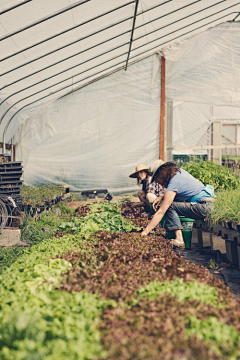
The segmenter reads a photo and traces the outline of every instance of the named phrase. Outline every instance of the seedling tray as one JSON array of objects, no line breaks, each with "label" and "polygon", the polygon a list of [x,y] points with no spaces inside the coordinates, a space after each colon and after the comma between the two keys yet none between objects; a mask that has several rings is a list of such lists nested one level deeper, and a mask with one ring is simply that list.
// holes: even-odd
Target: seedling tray
[{"label": "seedling tray", "polygon": [[23,182],[19,179],[21,179],[21,176],[8,176],[2,177],[0,174],[0,185],[4,183],[9,184],[10,184],[16,181],[19,182]]},{"label": "seedling tray", "polygon": [[[0,171],[0,176],[4,177],[5,176],[20,176],[23,174],[23,170],[22,172],[21,169],[16,168],[18,169],[16,170],[12,168],[7,168],[7,171]],[[2,170],[1,168],[0,170]]]},{"label": "seedling tray", "polygon": [[8,167],[7,166],[5,167],[0,165],[0,174],[12,173],[21,172],[22,172],[22,168],[23,168],[22,166]]},{"label": "seedling tray", "polygon": [[0,194],[5,195],[19,194],[20,196],[20,187],[16,187],[11,189],[5,190],[7,189],[1,189],[0,187]]},{"label": "seedling tray", "polygon": [[0,181],[0,188],[7,188],[9,187],[10,189],[10,186],[16,186],[20,185],[18,186],[22,185],[23,181],[22,181],[15,179],[14,180],[8,181]]}]

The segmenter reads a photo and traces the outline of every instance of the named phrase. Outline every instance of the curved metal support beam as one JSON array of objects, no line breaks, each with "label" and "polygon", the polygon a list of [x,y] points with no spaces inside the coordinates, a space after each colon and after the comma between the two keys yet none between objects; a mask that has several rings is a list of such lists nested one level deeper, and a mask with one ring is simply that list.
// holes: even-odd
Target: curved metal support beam
[{"label": "curved metal support beam", "polygon": [[[41,83],[52,78],[61,74],[78,66],[84,64],[82,63],[77,65],[76,65],[56,74],[42,80],[22,89],[12,94],[11,94],[3,100],[0,104],[1,105],[8,99],[13,96],[21,92]],[[222,12],[228,9],[229,8],[222,10],[221,10],[215,13],[197,21],[188,25],[177,30],[175,31],[181,30],[198,22]],[[151,32],[139,37],[134,40],[135,41],[142,37],[146,36],[154,32],[170,26],[172,24],[166,24],[168,25],[158,28]],[[118,37],[127,33],[128,31],[126,32],[121,34],[116,36],[116,37],[110,39],[97,45],[96,46],[100,45],[106,42]],[[191,14],[186,17],[177,20],[177,22],[196,14],[197,13],[192,13],[194,14]],[[164,36],[167,36],[173,33],[173,32],[169,33]],[[85,50],[83,51],[86,51],[93,48],[89,48]],[[210,7],[201,10],[202,11],[203,11],[209,8]],[[215,4],[211,6],[209,6],[211,7],[217,5]],[[234,6],[236,6],[235,5],[228,7],[230,8]],[[105,53],[98,55],[100,56],[104,54],[106,54]],[[92,58],[88,60],[89,61],[95,58]],[[220,2],[216,4],[218,4],[222,2],[221,0]],[[156,20],[158,19],[154,19],[154,21]],[[231,12],[229,15],[232,14]],[[224,17],[227,16],[226,14]],[[217,19],[218,20],[213,20],[215,21],[219,20]],[[83,62],[85,63],[88,61]],[[157,40],[161,38],[156,39]],[[138,28],[137,26],[136,29]]]},{"label": "curved metal support beam", "polygon": [[81,5],[82,5],[87,2],[92,1],[90,0],[81,0],[76,3],[70,5],[62,9],[55,12],[50,15],[46,16],[41,19],[34,22],[33,23],[26,26],[17,30],[11,32],[1,37],[0,36],[0,41],[2,41],[6,39],[24,31],[39,24],[57,16],[63,13]]},{"label": "curved metal support beam", "polygon": [[128,62],[131,50],[133,39],[134,30],[135,26],[136,18],[138,8],[139,0],[136,0],[134,13],[133,20],[133,24],[131,32],[130,42],[129,45],[129,49],[126,62],[125,71],[127,70]]},{"label": "curved metal support beam", "polygon": [[[6,133],[11,122],[16,115],[22,110],[28,106],[41,100],[47,97],[52,95],[54,93],[52,93],[25,105],[16,111],[11,117],[8,121],[3,132],[3,155],[5,152],[5,141]],[[122,66],[116,69],[111,72],[104,75],[100,76],[97,78],[92,80],[86,84],[85,84],[81,87],[77,89],[73,89],[72,92],[83,88],[86,86],[90,85],[90,84],[95,82],[108,76],[124,68],[124,64]],[[99,74],[103,72],[121,64],[125,62],[121,62],[113,66],[103,70],[90,76],[75,83],[70,85],[70,87],[80,82],[81,81],[88,79],[88,78]],[[55,93],[60,91],[65,89],[63,88],[59,90],[55,92]]]},{"label": "curved metal support beam", "polygon": [[173,1],[175,0],[170,0],[166,1],[157,5],[154,6],[145,10],[143,10],[137,14],[138,15],[136,16],[141,15],[152,10],[168,3]]},{"label": "curved metal support beam", "polygon": [[3,15],[5,13],[23,5],[31,1],[34,1],[32,0],[26,0],[24,1],[20,2],[22,3],[16,3],[15,5],[11,5],[6,7],[2,10],[0,10],[0,15]]},{"label": "curved metal support beam", "polygon": [[239,16],[240,15],[240,11],[234,18],[232,21],[234,22]]},{"label": "curved metal support beam", "polygon": [[[209,15],[183,27],[173,31],[174,32],[168,33],[169,34],[162,36],[164,37],[178,31],[183,29],[187,27],[195,24],[212,16],[216,16],[215,15],[227,10],[237,5],[233,5],[229,7],[214,13],[214,14]],[[222,1],[220,1],[220,2],[209,7],[192,14],[185,17],[176,21],[175,23],[176,23],[187,18],[200,12],[208,9],[211,7],[216,5],[224,1],[226,0],[224,0]],[[155,29],[149,33],[147,35],[151,35],[149,34],[155,33],[155,32],[167,27],[168,26],[173,24],[166,24],[168,25]],[[138,37],[133,40],[135,41],[141,38],[146,36],[146,35],[145,33],[144,35]],[[216,21],[218,20],[213,20]],[[158,38],[159,39],[162,37]]]},{"label": "curved metal support beam", "polygon": [[[166,44],[178,39],[183,36],[187,35],[197,30],[213,23],[219,20],[231,15],[235,13],[236,12],[231,12],[231,13],[224,15],[214,20],[204,24],[196,28],[185,33],[180,36],[178,36],[167,41],[157,45],[150,49],[146,50],[142,53],[131,57],[130,60],[135,57],[150,51],[160,47]],[[174,33],[187,27],[192,25],[209,17],[213,16],[218,13],[214,13],[214,14],[208,16],[197,21],[187,25],[172,32],[168,34],[167,35],[173,34]],[[133,49],[133,51],[148,45],[149,44],[157,41],[160,39],[165,37],[166,35],[165,36],[160,37],[151,41],[150,41],[146,44],[141,45]]]},{"label": "curved metal support beam", "polygon": [[[13,96],[21,92],[41,83],[54,77],[72,69],[81,65],[87,62],[96,58],[97,57],[94,57],[82,63],[78,64],[63,71],[59,73],[53,75],[49,77],[31,85],[20,90],[12,94],[11,94],[3,100],[0,104],[1,105],[8,99]],[[54,84],[38,92],[39,93],[40,92],[48,89],[63,82],[68,80],[73,77],[72,75],[71,77],[64,79],[64,80]],[[180,30],[192,25],[202,20],[204,20],[202,19],[195,22],[185,26],[180,29],[177,30],[166,35],[164,36],[166,36]],[[226,10],[225,8],[224,10],[220,10],[220,11],[205,18],[203,19],[213,16],[216,14]],[[103,53],[97,56],[98,57],[99,57],[111,51],[116,49],[116,48],[104,53]],[[0,125],[1,123],[8,110],[6,112],[1,119],[0,121]],[[78,76],[79,75],[84,72],[82,72],[75,75],[73,76]],[[156,32],[164,27],[161,28],[155,29]],[[234,13],[232,13],[223,16],[225,17]],[[213,21],[216,21],[222,18],[223,17],[221,17]],[[148,35],[153,32],[148,33],[144,35],[144,36]],[[116,37],[123,35],[124,33],[117,36]],[[161,38],[157,38],[159,39],[153,40],[156,41]],[[112,40],[114,38],[112,38],[108,40]],[[87,70],[91,70],[93,68],[91,68]],[[166,27],[170,25],[168,25],[164,26]],[[138,38],[134,39],[137,40]],[[97,45],[101,45],[101,42],[100,44]],[[152,48],[155,49],[156,47]],[[207,24],[203,25],[204,26]],[[135,50],[138,48],[134,49]]]},{"label": "curved metal support beam", "polygon": [[[28,75],[17,80],[11,83],[6,85],[0,89],[1,90],[5,89],[5,88],[14,84],[29,77],[33,75],[35,75],[39,73],[44,70],[48,69],[54,66],[72,58],[83,53],[83,52],[87,51],[104,43],[105,42],[98,44],[94,46],[79,52],[66,58],[59,61],[44,68]],[[112,49],[107,52],[114,50]],[[122,34],[118,35],[121,36]],[[127,42],[125,45],[128,44]],[[88,61],[91,60],[90,58]],[[106,42],[110,40],[105,41]]]},{"label": "curved metal support beam", "polygon": [[[11,94],[4,99],[0,104],[0,106],[7,100],[11,97],[34,86],[46,81],[57,76],[86,63],[97,58],[121,47],[128,44],[129,43],[125,43],[121,45],[119,45],[119,46],[109,50],[94,57],[84,61],[84,62],[78,64],[64,70],[40,81],[28,86],[28,87],[23,88],[20,90],[16,92]],[[110,40],[107,40],[107,41],[100,43],[93,47],[87,49],[83,51],[83,52],[93,48],[102,44],[108,41]],[[109,39],[112,40],[124,34],[124,33]],[[51,85],[50,87],[57,85],[58,83]],[[68,80],[68,78],[64,80],[64,81]],[[48,87],[43,90],[43,91],[47,89]],[[2,119],[1,121],[0,119],[0,125],[1,123]],[[84,72],[89,70],[90,69],[84,71]],[[128,33],[129,31],[125,32]],[[73,76],[69,77],[72,78]],[[73,75],[76,76],[78,75]]]},{"label": "curved metal support beam", "polygon": [[[178,11],[195,4],[202,0],[198,0],[191,3],[173,11],[170,13],[165,14],[161,16],[144,23],[141,25],[136,27],[135,29],[139,29],[141,27],[149,24],[157,20],[159,20]],[[191,16],[195,15],[210,8],[220,4],[221,3],[226,1],[227,0],[222,0],[218,2],[209,6],[198,11],[188,15],[180,19],[175,21],[174,24]],[[165,27],[173,24],[174,23],[169,23],[171,24],[167,24]],[[226,9],[222,10],[223,11]]]},{"label": "curved metal support beam", "polygon": [[[2,116],[0,120],[0,124],[1,124],[4,118],[9,111],[16,105],[22,101],[27,99],[40,93],[64,82],[71,79],[75,76],[77,76],[82,74],[86,71],[84,71],[70,77],[43,89],[44,90],[40,90],[25,97],[12,104],[5,112]],[[87,70],[91,70],[97,67],[109,62],[113,60],[113,59],[110,59],[93,67]],[[116,57],[113,58],[115,59],[128,53],[124,53]],[[116,48],[116,49],[125,45],[127,45],[127,43]],[[74,84],[71,84],[70,87]],[[52,95],[54,92],[50,94]],[[114,48],[113,50],[115,50]],[[85,80],[84,78],[83,80]]]},{"label": "curved metal support beam", "polygon": [[37,46],[64,34],[77,28],[102,17],[120,9],[131,4],[135,2],[135,0],[130,1],[130,2],[116,8],[105,13],[95,17],[89,20],[74,26],[68,29],[54,35],[25,48],[20,50],[1,59],[1,61],[4,61],[12,57],[21,53]]},{"label": "curved metal support beam", "polygon": [[[22,67],[30,64],[36,61],[54,53],[65,48],[83,40],[92,36],[98,33],[108,29],[121,23],[125,21],[129,20],[133,18],[133,24],[130,43],[130,47],[129,50],[131,50],[131,46],[133,41],[133,35],[136,17],[138,15],[136,11],[138,5],[136,4],[135,8],[135,12],[133,16],[130,17],[115,24],[109,26],[103,29],[89,35],[70,43],[66,45],[49,52],[41,56],[22,64],[3,73],[0,76],[3,76]],[[151,23],[162,18],[172,14],[173,13],[183,9],[196,3],[200,1],[201,0],[197,0],[187,5],[175,10],[172,12],[151,20],[135,28],[136,29]],[[210,8],[219,4],[225,1],[226,0],[222,0],[217,3],[210,6],[199,11],[189,15],[181,19],[176,21],[175,23],[187,18],[200,12]],[[166,27],[172,24],[169,24],[164,27]],[[154,29],[153,32],[155,31]]]},{"label": "curved metal support beam", "polygon": [[[26,65],[28,65],[36,61],[52,54],[67,47],[77,43],[90,37],[100,33],[101,32],[111,28],[120,24],[133,18],[133,16],[130,17],[125,19],[111,25],[104,28],[79,39],[67,44],[67,45],[61,47],[47,53],[39,57],[29,61],[14,68],[9,70],[4,73],[0,74],[0,76],[3,76],[22,67]],[[98,46],[115,38],[130,32],[130,30],[125,32],[124,32],[112,38],[105,41],[106,42],[99,43],[95,46]],[[92,48],[89,48],[83,51],[83,52],[88,50]],[[93,45],[92,49],[94,47]]]}]

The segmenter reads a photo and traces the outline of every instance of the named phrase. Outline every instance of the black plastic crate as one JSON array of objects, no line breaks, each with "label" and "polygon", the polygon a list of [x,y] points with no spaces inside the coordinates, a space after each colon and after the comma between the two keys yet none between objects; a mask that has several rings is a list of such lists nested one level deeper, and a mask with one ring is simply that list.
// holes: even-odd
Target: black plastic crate
[{"label": "black plastic crate", "polygon": [[22,167],[22,162],[20,161],[16,161],[18,162],[8,162],[0,163],[0,169],[11,168]]},{"label": "black plastic crate", "polygon": [[8,184],[12,184],[12,183],[17,181],[18,182],[22,182],[21,178],[22,177],[18,175],[16,176],[6,176],[4,177],[0,175],[0,185],[4,183],[5,185],[5,183]]},{"label": "black plastic crate", "polygon": [[21,171],[22,173],[22,168],[24,167],[20,166],[11,167],[5,166],[1,166],[3,164],[0,164],[0,172],[2,174],[11,173],[15,173],[19,171]]},{"label": "black plastic crate", "polygon": [[1,177],[12,176],[22,176],[23,172],[21,169],[14,170],[16,169],[12,168],[7,168],[7,171],[0,171],[0,175]]},{"label": "black plastic crate", "polygon": [[4,195],[19,194],[20,196],[20,187],[16,187],[9,189],[2,189],[0,186],[0,194]]},{"label": "black plastic crate", "polygon": [[16,186],[20,186],[22,185],[23,181],[19,180],[15,180],[7,181],[3,180],[5,181],[0,181],[0,188],[8,188]]}]

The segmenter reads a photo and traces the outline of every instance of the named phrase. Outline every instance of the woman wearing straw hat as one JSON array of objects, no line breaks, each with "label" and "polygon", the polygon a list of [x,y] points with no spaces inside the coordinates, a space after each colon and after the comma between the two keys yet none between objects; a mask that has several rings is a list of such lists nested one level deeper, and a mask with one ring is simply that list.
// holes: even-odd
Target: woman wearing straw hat
[{"label": "woman wearing straw hat", "polygon": [[163,201],[160,207],[159,206],[161,199],[156,199],[154,202],[153,207],[156,211],[155,215],[141,234],[144,236],[148,234],[153,228],[155,228],[165,215],[165,227],[167,231],[175,231],[175,238],[171,242],[174,246],[183,247],[185,246],[183,239],[181,222],[178,215],[198,220],[203,220],[211,210],[215,196],[213,187],[210,185],[205,186],[198,180],[186,171],[176,167],[176,163],[172,162],[165,162],[162,160],[156,160],[150,167],[149,171],[152,176],[152,180],[160,184],[166,188]]},{"label": "woman wearing straw hat", "polygon": [[136,178],[138,182],[138,184],[142,183],[142,190],[138,191],[138,195],[140,202],[135,203],[131,206],[134,207],[139,207],[143,206],[144,207],[146,211],[150,212],[150,204],[152,201],[153,203],[156,198],[162,199],[164,195],[164,189],[160,184],[153,182],[151,182],[151,177],[149,173],[149,170],[147,166],[143,164],[141,164],[136,166],[135,172],[128,176],[131,178]]}]

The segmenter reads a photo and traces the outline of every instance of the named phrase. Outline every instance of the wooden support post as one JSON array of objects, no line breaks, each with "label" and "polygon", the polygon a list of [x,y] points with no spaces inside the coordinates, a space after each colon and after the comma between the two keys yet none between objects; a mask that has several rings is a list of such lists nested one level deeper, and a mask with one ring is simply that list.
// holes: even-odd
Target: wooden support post
[{"label": "wooden support post", "polygon": [[161,60],[161,97],[160,116],[160,156],[159,154],[160,159],[164,160],[164,148],[165,128],[165,59],[162,55]]}]

